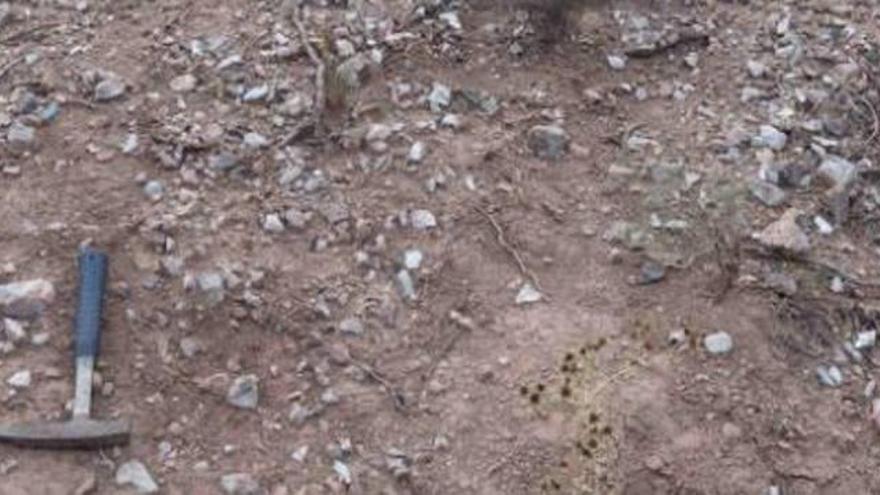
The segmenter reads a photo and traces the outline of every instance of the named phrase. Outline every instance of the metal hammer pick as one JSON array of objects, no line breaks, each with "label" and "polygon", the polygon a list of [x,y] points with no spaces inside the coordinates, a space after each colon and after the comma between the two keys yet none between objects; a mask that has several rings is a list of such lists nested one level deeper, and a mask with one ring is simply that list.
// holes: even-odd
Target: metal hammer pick
[{"label": "metal hammer pick", "polygon": [[100,343],[101,317],[107,274],[108,258],[105,253],[85,247],[78,256],[79,274],[79,297],[75,323],[75,348],[76,376],[72,418],[66,422],[0,425],[0,441],[24,447],[66,449],[97,449],[126,444],[130,441],[131,423],[126,418],[103,421],[90,418],[93,370]]}]

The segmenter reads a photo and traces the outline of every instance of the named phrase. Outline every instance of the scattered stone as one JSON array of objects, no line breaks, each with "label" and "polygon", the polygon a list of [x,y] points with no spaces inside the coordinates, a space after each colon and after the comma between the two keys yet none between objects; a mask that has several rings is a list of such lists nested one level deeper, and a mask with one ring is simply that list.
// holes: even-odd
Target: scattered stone
[{"label": "scattered stone", "polygon": [[842,373],[838,367],[834,365],[827,366],[825,365],[821,365],[816,368],[817,377],[821,385],[833,388],[839,387],[843,382],[843,377]]},{"label": "scattered stone", "polygon": [[832,278],[830,285],[830,289],[833,293],[838,294],[843,293],[845,289],[845,285],[843,280],[840,276],[836,276]]},{"label": "scattered stone", "polygon": [[444,12],[438,15],[438,18],[446,24],[447,26],[456,31],[460,31],[464,28],[459,18],[458,12],[454,11],[450,12]]},{"label": "scattered stone", "polygon": [[429,210],[421,209],[411,210],[409,217],[409,220],[412,227],[417,230],[428,230],[437,227],[437,222],[435,216]]},{"label": "scattered stone", "polygon": [[198,80],[196,76],[192,74],[185,74],[176,77],[170,81],[170,86],[171,90],[178,93],[184,93],[193,91],[196,87]]},{"label": "scattered stone", "polygon": [[853,183],[858,175],[856,165],[841,157],[834,155],[829,155],[825,157],[817,171],[817,178],[828,186],[840,189],[844,189]]},{"label": "scattered stone", "polygon": [[223,291],[224,287],[224,279],[222,274],[218,272],[202,272],[197,276],[196,281],[199,289],[204,292],[216,292]]},{"label": "scattered stone", "polygon": [[607,60],[608,64],[611,69],[620,71],[625,69],[627,64],[627,59],[625,56],[613,55],[608,55]]},{"label": "scattered stone", "polygon": [[352,484],[352,476],[350,470],[347,465],[339,460],[335,460],[334,463],[333,468],[339,479],[344,485],[348,486]]},{"label": "scattered stone", "polygon": [[421,163],[425,157],[427,151],[425,143],[422,141],[415,141],[410,148],[407,156],[407,160],[408,164],[413,165],[417,165]]},{"label": "scattered stone", "polygon": [[414,282],[408,270],[403,269],[396,273],[396,280],[398,291],[403,299],[411,301],[415,300],[417,296]]},{"label": "scattered stone", "polygon": [[136,460],[131,460],[119,466],[115,475],[115,481],[116,485],[121,486],[129,485],[133,487],[137,493],[144,494],[159,493],[159,487],[152,477],[144,464]]},{"label": "scattered stone", "polygon": [[13,343],[19,343],[27,338],[27,334],[22,323],[15,319],[5,318],[3,321],[3,327],[7,340]]},{"label": "scattered stone", "polygon": [[798,289],[798,283],[796,278],[788,274],[781,272],[769,272],[764,277],[764,285],[768,288],[780,294],[788,296],[792,296],[796,294]]},{"label": "scattered stone", "polygon": [[452,94],[451,88],[438,82],[434,82],[432,89],[427,98],[431,111],[436,112],[440,112],[451,104]]},{"label": "scattered stone", "polygon": [[423,254],[420,250],[416,249],[409,249],[404,252],[403,261],[403,265],[406,269],[411,270],[418,270],[422,263],[423,259]]},{"label": "scattered stone", "polygon": [[10,387],[17,389],[24,389],[30,387],[32,380],[32,373],[28,370],[21,370],[16,372],[9,377],[6,382]]},{"label": "scattered stone", "polygon": [[569,147],[570,139],[565,130],[557,126],[538,125],[531,128],[528,133],[528,146],[538,158],[556,160],[560,158],[565,154]]},{"label": "scattered stone", "polygon": [[364,331],[364,326],[361,320],[358,318],[351,317],[353,318],[347,318],[343,320],[339,323],[338,328],[341,333],[354,336],[358,336],[363,335]]},{"label": "scattered stone", "polygon": [[25,281],[8,283],[0,286],[0,308],[6,316],[16,319],[24,319],[29,320],[34,319],[41,315],[47,305],[54,301],[55,293],[54,285],[49,281],[42,279],[36,279]]},{"label": "scattered stone", "polygon": [[856,333],[853,343],[854,347],[859,350],[863,350],[872,348],[876,345],[877,331],[875,330],[867,330],[865,331],[861,331]]},{"label": "scattered stone", "polygon": [[719,331],[708,335],[704,339],[704,346],[709,353],[715,355],[722,355],[727,354],[733,350],[733,341],[731,336],[727,333],[723,331]]},{"label": "scattered stone", "polygon": [[50,339],[50,334],[47,332],[39,332],[32,335],[31,340],[31,344],[35,346],[42,346],[48,343]]},{"label": "scattered stone", "polygon": [[781,250],[796,254],[803,254],[810,250],[810,240],[797,223],[796,220],[800,212],[795,209],[790,209],[784,213],[780,219],[770,224],[761,232],[754,235],[755,239],[768,248]]},{"label": "scattered stone", "polygon": [[226,153],[220,153],[209,156],[208,160],[208,167],[213,170],[220,172],[226,172],[238,166],[240,160],[236,156]]},{"label": "scattered stone", "polygon": [[771,125],[762,125],[759,131],[759,135],[752,138],[752,146],[759,148],[765,147],[775,151],[779,151],[783,149],[787,143],[788,136],[784,132],[780,131],[775,127]]},{"label": "scattered stone", "polygon": [[256,409],[259,397],[258,390],[259,379],[256,375],[250,374],[238,377],[234,380],[229,389],[227,395],[227,402],[236,407],[243,409]]},{"label": "scattered stone", "polygon": [[526,282],[520,289],[515,299],[515,303],[518,305],[525,305],[540,302],[543,298],[542,294],[537,289],[533,287],[531,283]]},{"label": "scattered stone", "polygon": [[295,230],[301,230],[305,229],[312,216],[311,214],[295,208],[292,208],[284,212],[284,220],[289,227]]},{"label": "scattered stone", "polygon": [[746,65],[749,76],[753,78],[761,78],[765,76],[768,72],[767,66],[760,62],[753,60],[749,60]]},{"label": "scattered stone", "polygon": [[164,188],[161,182],[155,180],[151,180],[145,184],[143,189],[146,196],[152,201],[157,201],[161,200],[164,194]]},{"label": "scattered stone", "polygon": [[291,459],[297,462],[302,463],[304,462],[309,451],[309,445],[304,445],[291,453]]},{"label": "scattered stone", "polygon": [[786,192],[774,184],[758,179],[752,181],[749,187],[751,194],[766,206],[771,207],[779,206],[785,202],[787,198]]},{"label": "scattered stone", "polygon": [[834,233],[834,228],[832,224],[827,220],[823,217],[818,215],[814,217],[814,223],[819,233],[823,235],[830,235]]},{"label": "scattered stone", "polygon": [[268,139],[263,135],[259,133],[255,132],[249,132],[244,135],[243,139],[243,143],[246,148],[253,149],[259,149],[267,147],[270,143]]},{"label": "scattered stone", "polygon": [[222,476],[220,485],[223,491],[226,495],[265,495],[264,491],[257,480],[251,474],[245,473],[231,473]]},{"label": "scattered stone", "polygon": [[193,337],[182,337],[179,342],[179,347],[183,355],[187,358],[192,358],[203,351],[204,347],[200,340]]},{"label": "scattered stone", "polygon": [[96,85],[94,91],[94,99],[98,102],[108,102],[122,97],[126,92],[126,85],[122,80],[116,77],[110,77],[103,80]]},{"label": "scattered stone", "polygon": [[455,114],[446,114],[441,118],[440,123],[441,127],[446,127],[452,129],[460,129],[462,126],[462,122],[461,117]]},{"label": "scattered stone", "polygon": [[280,215],[276,213],[271,213],[264,216],[263,220],[262,225],[263,230],[270,233],[280,233],[284,231],[285,227]]},{"label": "scattered stone", "polygon": [[242,97],[242,101],[246,103],[253,103],[262,101],[266,99],[269,93],[269,85],[261,85],[252,88],[245,92],[245,93]]},{"label": "scattered stone", "polygon": [[699,61],[699,54],[696,52],[689,52],[684,58],[685,65],[693,69],[697,68]]},{"label": "scattered stone", "polygon": [[32,127],[15,121],[7,130],[6,137],[6,141],[9,146],[15,149],[27,149],[32,148],[35,143],[36,137],[36,130]]},{"label": "scattered stone", "polygon": [[658,283],[664,279],[667,271],[664,265],[651,260],[649,260],[642,263],[639,277],[635,282],[639,285],[649,285]]}]

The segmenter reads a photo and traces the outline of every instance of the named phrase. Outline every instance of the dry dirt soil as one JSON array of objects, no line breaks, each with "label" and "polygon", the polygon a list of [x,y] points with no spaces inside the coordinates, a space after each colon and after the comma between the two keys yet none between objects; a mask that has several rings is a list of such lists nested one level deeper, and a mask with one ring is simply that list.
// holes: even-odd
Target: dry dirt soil
[{"label": "dry dirt soil", "polygon": [[[76,302],[76,249],[87,243],[110,253],[111,272],[93,415],[131,418],[135,424],[130,446],[95,452],[32,451],[0,446],[0,494],[545,494],[880,494],[878,427],[871,422],[874,370],[870,346],[852,356],[851,335],[871,327],[876,260],[867,186],[844,193],[850,216],[835,217],[833,234],[821,234],[811,218],[834,209],[834,194],[811,187],[784,189],[785,201],[766,207],[748,190],[763,164],[812,165],[830,150],[856,164],[869,186],[877,142],[869,50],[877,33],[876,1],[611,1],[570,13],[565,33],[538,10],[497,2],[353,1],[348,5],[252,0],[13,0],[0,6],[0,283],[46,278],[57,294],[37,318],[7,320],[0,366],[0,421],[64,419],[72,393],[72,317]],[[796,207],[809,255],[768,251],[751,237]],[[236,407],[227,396],[245,379],[257,384],[255,407]],[[733,349],[719,356],[708,351],[704,337],[722,331],[732,337]],[[751,139],[771,122],[789,140],[778,148]],[[552,140],[534,126],[562,128],[559,157],[537,156]],[[118,468],[134,459],[154,482],[129,483]],[[820,384],[815,367],[834,365],[843,383]],[[313,105],[319,61],[324,66],[323,104]],[[6,381],[21,370],[31,372],[29,385]],[[640,50],[628,36],[634,30],[650,38]],[[98,96],[99,86],[118,84],[121,94]],[[338,76],[356,58],[355,81]]]}]

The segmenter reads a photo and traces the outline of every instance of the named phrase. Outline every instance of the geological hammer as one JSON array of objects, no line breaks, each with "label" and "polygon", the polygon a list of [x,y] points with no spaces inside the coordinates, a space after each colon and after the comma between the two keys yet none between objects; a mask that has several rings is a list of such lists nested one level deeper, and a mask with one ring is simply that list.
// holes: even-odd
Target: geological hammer
[{"label": "geological hammer", "polygon": [[71,419],[65,422],[45,423],[38,422],[6,425],[0,425],[0,441],[24,447],[63,449],[97,449],[126,444],[130,441],[131,423],[126,418],[103,421],[90,418],[92,387],[92,377],[100,343],[101,317],[107,276],[108,258],[105,253],[89,248],[82,248],[78,256],[79,284],[78,304],[75,320],[75,392]]}]

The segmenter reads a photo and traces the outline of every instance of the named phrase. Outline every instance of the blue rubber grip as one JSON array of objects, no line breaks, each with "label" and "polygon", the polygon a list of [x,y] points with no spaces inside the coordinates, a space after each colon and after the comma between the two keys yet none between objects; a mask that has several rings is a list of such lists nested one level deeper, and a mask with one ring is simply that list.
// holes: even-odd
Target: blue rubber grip
[{"label": "blue rubber grip", "polygon": [[89,248],[83,248],[80,252],[78,259],[79,271],[79,298],[75,323],[75,350],[76,357],[89,356],[96,358],[100,343],[101,321],[103,298],[105,292],[108,264],[108,258],[105,253]]}]

